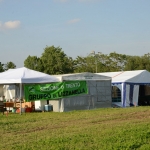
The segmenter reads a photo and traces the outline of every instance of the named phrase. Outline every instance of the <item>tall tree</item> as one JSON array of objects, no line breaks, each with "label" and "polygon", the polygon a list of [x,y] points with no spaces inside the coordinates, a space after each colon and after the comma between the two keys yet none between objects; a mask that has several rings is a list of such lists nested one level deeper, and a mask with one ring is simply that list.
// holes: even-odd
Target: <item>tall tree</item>
[{"label": "tall tree", "polygon": [[6,62],[8,63],[4,64],[4,70],[12,69],[16,68],[16,65],[14,63],[10,61],[11,62]]},{"label": "tall tree", "polygon": [[106,65],[109,69],[109,71],[112,71],[110,72],[115,71],[120,71],[124,70],[125,67],[129,56],[128,55],[120,54],[119,54],[115,52],[111,53],[110,53],[107,58]]},{"label": "tall tree", "polygon": [[40,58],[36,56],[30,56],[30,54],[24,62],[24,66],[30,69],[38,71],[43,72],[43,67],[42,62]]},{"label": "tall tree", "polygon": [[93,69],[94,63],[94,58],[92,57],[85,57],[77,56],[77,58],[75,60],[74,71],[75,73],[86,72],[95,72],[95,66]]},{"label": "tall tree", "polygon": [[142,61],[140,56],[130,56],[129,55],[128,60],[126,64],[124,69],[125,71],[128,70],[128,71],[131,70],[139,70],[143,69],[141,62]]},{"label": "tall tree", "polygon": [[3,72],[4,70],[3,66],[4,68],[4,66],[5,65],[0,62],[0,72]]},{"label": "tall tree", "polygon": [[141,56],[141,61],[143,71],[144,69],[150,71],[150,53],[148,53],[143,56]]},{"label": "tall tree", "polygon": [[103,54],[100,52],[96,54],[94,52],[94,56],[93,54],[91,54],[86,57],[80,57],[78,56],[75,61],[76,63],[75,68],[75,72],[93,72],[91,73],[100,72],[106,72],[115,71],[119,71],[123,70],[126,64],[128,56],[120,54],[118,54],[114,52],[115,53],[111,53],[108,55]]},{"label": "tall tree", "polygon": [[96,57],[95,60],[96,58],[97,68],[97,72],[106,72],[110,71],[110,67],[109,62],[110,64],[109,59],[109,58],[107,54],[103,54],[100,52],[94,56]]},{"label": "tall tree", "polygon": [[72,73],[74,69],[73,66],[74,63],[72,58],[67,56],[64,52],[63,50],[62,52],[62,48],[58,47],[50,46],[51,47],[47,46],[46,47],[43,52],[41,58],[43,65],[43,69],[44,69],[43,71],[48,74],[61,74]]}]

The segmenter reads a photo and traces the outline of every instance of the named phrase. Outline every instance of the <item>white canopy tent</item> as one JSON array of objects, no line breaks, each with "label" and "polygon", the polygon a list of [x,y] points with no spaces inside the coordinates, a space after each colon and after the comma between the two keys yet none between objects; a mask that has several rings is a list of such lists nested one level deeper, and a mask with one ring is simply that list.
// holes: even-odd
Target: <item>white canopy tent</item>
[{"label": "white canopy tent", "polygon": [[12,69],[10,69],[7,71],[0,73],[0,84],[9,84],[20,83],[18,84],[23,83],[43,83],[58,82],[58,79],[56,77],[40,72],[36,71],[23,67],[22,68]]},{"label": "white canopy tent", "polygon": [[19,84],[20,86],[20,100],[22,96],[22,84],[37,83],[44,83],[59,82],[59,81],[56,77],[40,72],[36,71],[23,67],[22,68],[12,69],[10,69],[7,71],[0,73],[0,84],[6,85],[15,84]]},{"label": "white canopy tent", "polygon": [[117,86],[121,91],[121,106],[124,107],[129,106],[131,102],[136,105],[138,105],[139,87],[139,85],[150,85],[150,72],[149,72],[145,70],[137,70],[133,71],[129,71],[113,72],[98,73],[96,74],[112,77],[112,85]]}]

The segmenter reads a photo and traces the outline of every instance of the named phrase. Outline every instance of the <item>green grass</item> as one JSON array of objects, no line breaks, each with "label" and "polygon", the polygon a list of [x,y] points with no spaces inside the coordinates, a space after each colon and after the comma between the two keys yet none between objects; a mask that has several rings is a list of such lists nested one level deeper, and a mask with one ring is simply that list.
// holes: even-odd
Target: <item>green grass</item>
[{"label": "green grass", "polygon": [[132,150],[136,149],[141,150],[148,150],[150,146],[150,107],[135,107],[131,108],[110,108],[100,109],[81,111],[76,111],[60,113],[51,112],[33,113],[17,114],[13,114],[9,113],[8,116],[0,114],[0,150]]}]

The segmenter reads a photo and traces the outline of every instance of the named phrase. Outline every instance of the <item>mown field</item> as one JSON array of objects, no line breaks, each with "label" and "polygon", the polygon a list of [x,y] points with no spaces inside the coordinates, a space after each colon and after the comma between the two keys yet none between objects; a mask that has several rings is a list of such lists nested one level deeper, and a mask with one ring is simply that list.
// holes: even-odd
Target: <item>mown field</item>
[{"label": "mown field", "polygon": [[132,108],[109,108],[81,111],[75,111],[62,113],[48,112],[36,113],[14,114],[9,113],[8,116],[0,114],[0,150],[132,150],[136,149],[141,150],[150,150],[150,107],[134,107]]}]

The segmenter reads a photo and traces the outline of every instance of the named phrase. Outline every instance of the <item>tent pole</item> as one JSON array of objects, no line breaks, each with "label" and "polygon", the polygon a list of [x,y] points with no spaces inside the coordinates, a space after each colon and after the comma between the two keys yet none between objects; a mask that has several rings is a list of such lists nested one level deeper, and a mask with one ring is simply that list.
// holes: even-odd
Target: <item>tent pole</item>
[{"label": "tent pole", "polygon": [[126,83],[122,83],[122,103],[123,107],[126,107]]},{"label": "tent pole", "polygon": [[22,93],[22,83],[20,83],[20,116],[22,113],[22,105],[21,101]]}]

